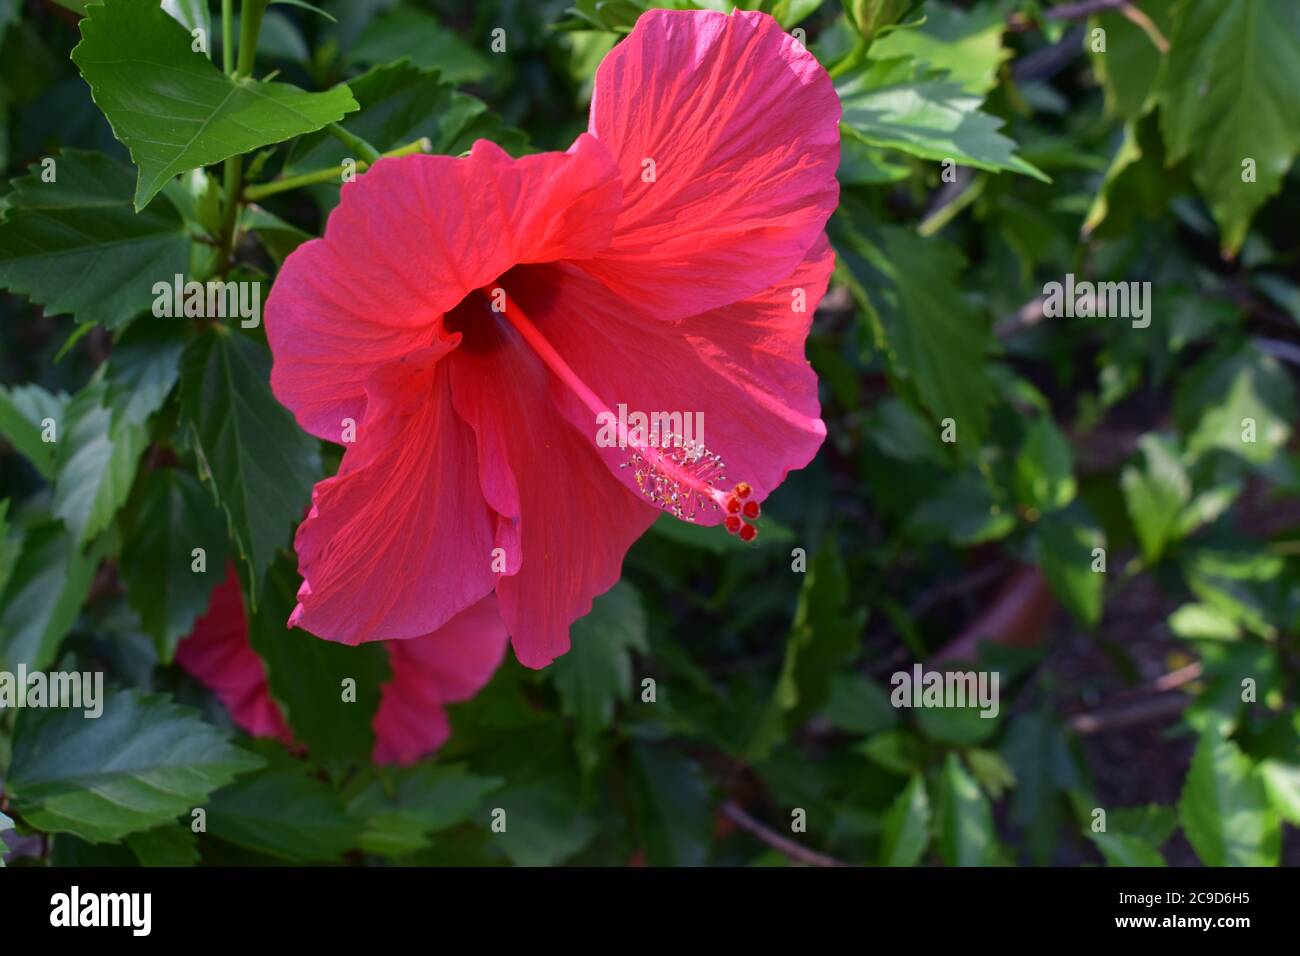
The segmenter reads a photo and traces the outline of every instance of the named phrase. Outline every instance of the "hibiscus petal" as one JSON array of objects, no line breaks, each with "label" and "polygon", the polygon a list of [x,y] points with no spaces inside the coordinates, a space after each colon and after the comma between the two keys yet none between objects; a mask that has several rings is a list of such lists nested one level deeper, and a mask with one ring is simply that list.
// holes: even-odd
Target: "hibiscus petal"
[{"label": "hibiscus petal", "polygon": [[371,410],[335,476],[319,483],[313,491],[313,507],[294,539],[303,581],[290,623],[325,638],[351,644],[373,640],[414,638],[434,631],[492,591],[497,579],[491,570],[492,516],[479,490],[473,431],[453,412],[445,355],[458,342],[456,337],[378,371],[366,388]]},{"label": "hibiscus petal", "polygon": [[569,624],[589,611],[593,598],[617,583],[626,551],[657,517],[655,511],[610,478],[588,439],[584,439],[561,416],[548,395],[552,385],[548,371],[509,325],[487,319],[477,333],[474,347],[458,349],[448,360],[456,410],[478,433],[496,436],[490,447],[480,444],[482,484],[516,488],[522,561],[510,558],[519,573],[501,577],[497,586],[498,603],[520,663],[536,669],[544,666],[569,649]]},{"label": "hibiscus petal", "polygon": [[410,764],[440,747],[451,733],[444,704],[469,699],[485,685],[500,664],[508,638],[494,597],[489,596],[456,616],[436,632],[421,637],[388,643],[393,678],[383,686],[381,702],[373,723],[376,735],[374,758],[377,763]]},{"label": "hibiscus petal", "polygon": [[788,276],[815,243],[838,200],[839,102],[829,77],[816,59],[766,14],[652,10],[641,17],[630,35],[607,56],[596,72],[589,130],[609,147],[621,167],[624,201],[611,244],[588,268],[616,293],[661,319],[678,319],[750,297]]},{"label": "hibiscus petal", "polygon": [[589,256],[607,244],[621,198],[617,167],[602,144],[583,133],[566,153],[549,152],[514,160],[489,141],[476,141],[469,157],[419,156],[385,159],[342,189],[341,201],[328,220],[324,238],[305,243],[287,258],[265,306],[266,330],[273,353],[272,387],[279,400],[293,411],[305,431],[338,443],[345,429],[344,419],[364,420],[367,381],[376,368],[431,345],[440,336],[439,319],[471,291],[495,279],[514,264]]},{"label": "hibiscus petal", "polygon": [[175,655],[176,663],[215,693],[230,713],[236,724],[251,735],[276,738],[287,744],[292,741],[292,733],[270,693],[263,662],[252,648],[247,635],[247,623],[239,580],[233,564],[226,579],[213,590],[208,610],[196,621],[190,634],[178,644]]},{"label": "hibiscus petal", "polygon": [[[510,292],[579,378],[613,409],[623,403],[629,414],[681,413],[682,430],[673,429],[680,440],[687,424],[701,423],[704,433],[689,435],[725,462],[726,480],[714,481],[723,492],[742,480],[752,486],[754,499],[761,502],[791,471],[804,467],[815,455],[827,434],[820,416],[817,376],[805,357],[804,346],[815,308],[825,292],[835,259],[824,234],[791,276],[754,297],[673,323],[658,322],[638,313],[573,264],[556,264],[513,272]],[[635,493],[638,487],[627,449],[598,445],[601,428],[588,407],[567,394],[558,393],[563,414],[597,451],[612,475]],[[706,506],[694,515],[698,524],[719,524],[725,517],[721,510]]]}]

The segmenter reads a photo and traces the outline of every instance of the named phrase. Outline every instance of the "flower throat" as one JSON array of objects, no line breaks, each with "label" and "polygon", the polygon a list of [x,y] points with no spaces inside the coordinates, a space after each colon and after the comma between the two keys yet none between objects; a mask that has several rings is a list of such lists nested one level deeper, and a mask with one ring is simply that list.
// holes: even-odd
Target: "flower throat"
[{"label": "flower throat", "polygon": [[[709,511],[722,511],[725,530],[747,542],[755,539],[759,529],[752,523],[762,512],[746,481],[729,486],[725,462],[698,441],[674,442],[671,435],[652,445],[643,436],[620,421],[617,426],[618,447],[627,449],[627,459],[618,467],[631,470],[635,484],[647,501],[683,521],[694,522]],[[519,306],[499,284],[479,288],[444,318],[445,328],[462,334],[462,346],[474,351],[485,351],[502,345],[501,331],[482,319],[485,308],[496,319],[504,318],[552,373],[599,419],[618,421],[618,417],[573,370]]]}]

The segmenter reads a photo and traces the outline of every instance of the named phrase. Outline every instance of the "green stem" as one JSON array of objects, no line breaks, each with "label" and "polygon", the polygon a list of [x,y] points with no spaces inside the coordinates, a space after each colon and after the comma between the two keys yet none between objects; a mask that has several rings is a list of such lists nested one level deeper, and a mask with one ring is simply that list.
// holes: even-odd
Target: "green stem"
[{"label": "green stem", "polygon": [[244,0],[241,7],[241,24],[237,66],[234,74],[236,78],[251,76],[254,69],[255,57],[261,21],[270,0]]},{"label": "green stem", "polygon": [[861,64],[871,43],[870,39],[859,38],[851,51],[834,64],[828,71],[833,80]]},{"label": "green stem", "polygon": [[349,148],[357,158],[368,165],[380,158],[381,154],[376,148],[364,140],[345,129],[337,123],[330,123],[324,129]]},{"label": "green stem", "polygon": [[[221,243],[224,251],[222,272],[229,265],[236,240],[243,170],[242,154],[227,158],[224,165],[222,234]],[[251,76],[254,67],[260,24],[269,0],[242,0],[238,57],[233,75],[236,80]],[[223,0],[223,43],[233,31],[229,27],[230,0]],[[223,59],[228,64],[231,58],[230,47],[227,42]]]},{"label": "green stem", "polygon": [[[331,168],[302,174],[248,187],[244,191],[243,197],[247,201],[257,201],[271,195],[301,187],[336,180],[343,175],[345,168],[341,165]],[[390,158],[431,151],[431,143],[426,137],[416,141],[380,154],[376,154],[376,158]],[[363,171],[371,164],[359,160],[356,165],[357,172]]]},{"label": "green stem", "polygon": [[223,70],[228,76],[234,73],[234,57],[235,53],[233,31],[233,0],[222,0],[221,8],[222,24]]},{"label": "green stem", "polygon": [[936,234],[979,198],[987,186],[987,177],[978,174],[965,189],[944,206],[937,210],[921,223],[918,228],[918,234],[927,238]]},{"label": "green stem", "polygon": [[240,188],[242,181],[242,155],[236,155],[225,160],[224,167],[221,243],[228,256],[233,249],[237,218]]}]

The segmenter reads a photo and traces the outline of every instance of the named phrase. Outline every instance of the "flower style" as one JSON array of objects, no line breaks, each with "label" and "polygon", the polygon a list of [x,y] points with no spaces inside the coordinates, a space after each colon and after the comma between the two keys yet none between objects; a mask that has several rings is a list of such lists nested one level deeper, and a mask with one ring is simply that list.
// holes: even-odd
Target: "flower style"
[{"label": "flower style", "polygon": [[[804,341],[834,262],[823,228],[838,200],[839,104],[830,79],[814,57],[763,13],[648,11],[597,70],[589,127],[568,150],[513,159],[490,142],[477,141],[467,157],[418,156],[384,159],[344,189],[321,239],[304,244],[286,261],[265,308],[275,393],[310,434],[339,443],[354,429],[337,475],[319,483],[295,542],[303,584],[290,623],[345,644],[433,634],[489,600],[523,665],[540,668],[567,650],[569,625],[618,579],[625,552],[662,511],[752,539],[761,503],[789,472],[807,465],[824,439],[815,375],[804,356]],[[637,409],[691,409],[704,413],[708,446],[665,446],[622,428],[615,448],[595,442],[599,422],[620,404]]]}]

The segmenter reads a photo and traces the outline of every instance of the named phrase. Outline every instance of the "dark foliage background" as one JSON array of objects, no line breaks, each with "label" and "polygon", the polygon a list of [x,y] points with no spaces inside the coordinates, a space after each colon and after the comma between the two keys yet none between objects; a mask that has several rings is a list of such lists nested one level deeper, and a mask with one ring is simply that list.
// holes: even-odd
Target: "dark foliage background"
[{"label": "dark foliage background", "polygon": [[[0,0],[0,192],[0,668],[105,669],[113,693],[99,722],[65,711],[0,712],[0,833],[13,864],[311,862],[476,864],[1273,864],[1300,859],[1300,720],[1295,709],[1300,567],[1295,371],[1300,361],[1296,154],[1300,144],[1300,10],[1292,0],[1151,0],[1050,4],[1036,0],[765,0],[760,6],[803,35],[836,79],[844,105],[843,203],[829,226],[840,263],[809,340],[830,435],[819,457],[771,498],[756,545],[663,519],[630,552],[623,579],[573,630],[573,652],[540,673],[508,661],[478,698],[452,708],[453,739],[435,757],[403,771],[369,764],[369,722],[385,668],[367,649],[308,652],[282,630],[297,584],[289,542],[311,484],[337,466],[337,451],[302,436],[269,394],[264,333],[150,318],[120,290],[138,251],[159,271],[271,281],[284,254],[322,226],[338,195],[337,179],[256,196],[232,237],[219,160],[238,154],[250,189],[338,164],[345,150],[320,132],[235,146],[131,204],[135,171],[71,58],[84,2]],[[566,147],[584,127],[593,69],[646,5],[641,0],[453,3],[410,0],[320,0],[330,19],[300,5],[273,3],[263,19],[254,74],[320,92],[347,81],[363,107],[342,125],[384,151],[428,136],[435,151],[457,154],[484,136],[515,152]],[[212,695],[169,662],[222,572],[190,583],[184,532],[214,527],[257,603],[250,629],[307,755],[239,734]],[[888,696],[893,672],[960,661],[1001,674],[1001,712],[896,709]],[[1151,321],[1044,316],[1045,285],[1069,274],[1089,280],[1151,282]],[[153,0],[111,0],[93,17],[126,24],[165,57],[185,35],[125,11]],[[220,4],[183,0],[165,5],[185,26],[205,25],[220,66]],[[42,159],[58,156],[63,221],[36,199]],[[153,738],[160,765],[136,769],[107,759]],[[293,489],[280,515],[245,506],[272,483]],[[359,680],[359,704],[322,704],[342,673]],[[234,446],[211,439],[242,402],[249,416]],[[100,106],[137,81],[128,71],[102,82]],[[57,449],[38,440],[47,414],[66,424]],[[508,809],[507,832],[492,832],[493,809]],[[207,832],[194,833],[191,809],[202,806]]]}]

